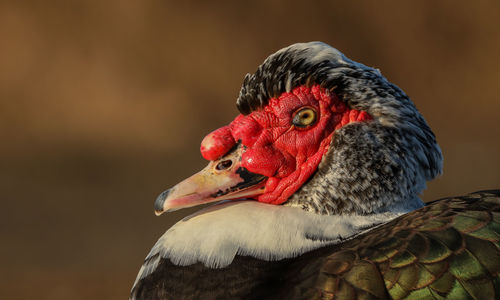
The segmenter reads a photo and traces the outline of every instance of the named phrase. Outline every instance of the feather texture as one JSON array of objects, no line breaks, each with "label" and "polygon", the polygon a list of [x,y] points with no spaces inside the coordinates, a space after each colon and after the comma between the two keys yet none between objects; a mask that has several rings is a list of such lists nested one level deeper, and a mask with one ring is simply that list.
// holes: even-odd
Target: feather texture
[{"label": "feather texture", "polygon": [[187,267],[177,266],[165,259],[161,259],[155,271],[137,282],[132,291],[132,299],[494,299],[500,297],[500,190],[473,193],[466,196],[450,198],[435,201],[422,208],[399,217],[366,233],[340,244],[324,247],[296,257],[273,262],[268,262],[245,256],[237,256],[230,266],[219,269],[210,269],[199,263]]}]

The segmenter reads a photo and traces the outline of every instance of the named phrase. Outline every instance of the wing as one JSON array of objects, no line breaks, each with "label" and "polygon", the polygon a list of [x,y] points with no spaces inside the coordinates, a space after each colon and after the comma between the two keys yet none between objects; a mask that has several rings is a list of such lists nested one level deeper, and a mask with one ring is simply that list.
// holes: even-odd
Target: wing
[{"label": "wing", "polygon": [[398,218],[342,245],[342,249],[328,256],[322,264],[313,287],[307,288],[310,299],[500,299],[500,190],[474,193],[463,197],[449,198],[432,202],[423,208]]},{"label": "wing", "polygon": [[[237,256],[233,262],[227,267],[219,269],[208,268],[199,263],[188,266],[178,266],[173,264],[167,259],[161,258],[159,263],[155,270],[149,275],[137,282],[132,291],[131,299],[239,299],[243,295],[251,295],[256,287],[262,287],[269,278],[267,274],[273,273],[283,265],[279,262],[270,263],[247,257]],[[272,288],[272,286],[262,288]]]},{"label": "wing", "polygon": [[147,258],[145,265],[154,264],[156,269],[137,281],[132,291],[131,299],[391,299],[491,299],[500,298],[500,191],[474,193],[463,197],[447,198],[430,203],[426,207],[400,217],[342,244],[326,247],[306,253],[296,258],[270,262],[248,257],[237,256],[230,266],[219,269],[206,268],[200,263],[184,267],[174,265],[168,260],[153,256]]},{"label": "wing", "polygon": [[132,290],[131,295],[131,300],[146,299],[150,300],[179,299],[302,299],[311,295],[311,287],[323,261],[331,250],[332,249],[320,249],[294,259],[286,259],[278,261],[265,261],[247,256],[237,256],[229,266],[218,269],[208,268],[199,263],[188,266],[176,266],[168,260],[162,258],[153,272],[137,281]]}]

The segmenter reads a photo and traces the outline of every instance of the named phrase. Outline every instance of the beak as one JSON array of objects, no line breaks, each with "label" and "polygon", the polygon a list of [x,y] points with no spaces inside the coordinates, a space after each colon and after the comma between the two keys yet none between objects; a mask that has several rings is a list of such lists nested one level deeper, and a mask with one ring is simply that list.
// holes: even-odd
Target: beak
[{"label": "beak", "polygon": [[165,212],[174,211],[180,209],[222,200],[234,200],[244,198],[250,198],[264,193],[265,187],[265,176],[258,174],[252,173],[241,166],[241,156],[243,152],[243,147],[239,144],[235,149],[219,159],[211,162],[204,169],[162,193],[158,196],[155,202],[155,212],[157,216]]}]

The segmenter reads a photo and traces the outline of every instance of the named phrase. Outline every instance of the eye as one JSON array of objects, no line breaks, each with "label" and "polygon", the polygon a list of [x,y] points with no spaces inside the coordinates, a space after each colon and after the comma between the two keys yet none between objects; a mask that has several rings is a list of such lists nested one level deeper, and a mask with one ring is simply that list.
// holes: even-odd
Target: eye
[{"label": "eye", "polygon": [[313,108],[309,107],[304,107],[295,112],[292,122],[296,127],[301,128],[305,128],[312,125],[316,122],[317,118],[316,117],[316,112]]}]

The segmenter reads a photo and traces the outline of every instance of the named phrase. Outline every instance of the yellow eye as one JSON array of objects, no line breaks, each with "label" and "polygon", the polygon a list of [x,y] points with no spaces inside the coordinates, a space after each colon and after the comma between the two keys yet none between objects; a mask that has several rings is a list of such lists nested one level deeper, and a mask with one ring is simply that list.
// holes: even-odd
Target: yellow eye
[{"label": "yellow eye", "polygon": [[316,112],[313,108],[309,107],[305,107],[300,109],[294,114],[292,124],[299,128],[305,128],[312,125],[316,122]]}]

